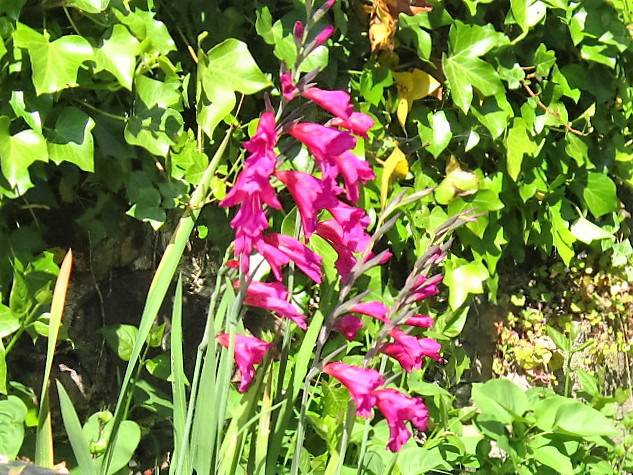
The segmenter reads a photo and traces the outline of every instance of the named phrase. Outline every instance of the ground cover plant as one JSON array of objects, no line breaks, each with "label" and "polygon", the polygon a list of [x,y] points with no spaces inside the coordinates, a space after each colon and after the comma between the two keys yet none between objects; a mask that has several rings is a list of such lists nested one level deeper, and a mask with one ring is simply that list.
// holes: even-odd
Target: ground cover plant
[{"label": "ground cover plant", "polygon": [[[633,471],[630,358],[632,253],[630,230],[633,150],[631,82],[632,6],[628,1],[509,0],[375,1],[175,2],[152,0],[0,1],[0,391],[0,453],[24,474],[45,468],[84,474],[171,473],[373,473],[628,473]],[[488,360],[470,348],[489,341]]]}]

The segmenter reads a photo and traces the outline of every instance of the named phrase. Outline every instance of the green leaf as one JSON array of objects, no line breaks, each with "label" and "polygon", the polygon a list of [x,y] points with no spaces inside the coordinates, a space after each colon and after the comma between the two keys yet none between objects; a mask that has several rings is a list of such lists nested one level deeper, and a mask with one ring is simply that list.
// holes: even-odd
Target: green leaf
[{"label": "green leaf", "polygon": [[570,229],[573,235],[580,241],[590,245],[594,240],[609,239],[614,238],[613,234],[603,229],[584,218],[581,217],[572,225]]},{"label": "green leaf", "polygon": [[230,38],[212,48],[207,54],[199,52],[198,83],[197,97],[200,104],[203,92],[210,104],[202,103],[203,109],[198,112],[199,118],[206,134],[210,136],[217,125],[232,109],[236,102],[235,91],[245,94],[252,94],[268,86],[269,81],[256,64],[248,49],[246,44],[236,39]]},{"label": "green leaf", "polygon": [[51,160],[57,164],[66,161],[73,163],[83,170],[89,172],[94,172],[94,144],[93,137],[91,132],[95,125],[95,123],[92,118],[77,108],[71,107],[67,107],[62,110],[56,122],[55,127],[51,132],[48,138],[48,152]]},{"label": "green leaf", "polygon": [[448,310],[439,317],[436,322],[433,329],[448,338],[455,338],[461,333],[465,325],[470,307],[467,306],[456,311]]},{"label": "green leaf", "polygon": [[169,356],[165,354],[160,354],[148,360],[145,365],[148,372],[153,376],[159,379],[166,380],[170,377],[171,372],[171,368]]},{"label": "green leaf", "polygon": [[[127,465],[135,451],[141,438],[141,430],[137,423],[129,420],[125,420],[120,425],[118,433],[112,454],[112,459],[105,475],[113,475]],[[83,436],[88,443],[101,442],[107,443],[110,437],[112,426],[114,421],[111,420],[103,426],[99,419],[99,413],[94,413],[85,423],[82,430]],[[94,461],[97,467],[101,467],[104,461],[104,455],[100,455]]]},{"label": "green leaf", "polygon": [[597,379],[595,376],[586,371],[581,368],[577,368],[575,371],[578,378],[578,381],[585,392],[586,392],[592,396],[600,395],[600,392]]},{"label": "green leaf", "polygon": [[23,194],[28,189],[32,187],[28,169],[31,164],[36,161],[48,161],[48,154],[44,137],[31,129],[24,130],[14,135],[9,135],[9,129],[10,121],[8,117],[0,116],[0,163],[3,174],[11,186],[17,189],[18,193]]},{"label": "green leaf", "polygon": [[510,42],[504,34],[496,31],[492,25],[481,26],[464,24],[457,21],[451,28],[449,32],[449,39],[453,55],[460,55],[473,58],[482,56],[496,47]]},{"label": "green leaf", "polygon": [[20,319],[13,313],[9,307],[0,303],[0,339],[10,335],[16,331],[20,328]]},{"label": "green leaf", "polygon": [[516,418],[522,416],[528,409],[528,399],[524,391],[510,381],[502,379],[491,380],[483,384],[474,384],[472,390],[472,398],[476,405],[483,414],[494,417],[494,419],[505,424],[511,424]]},{"label": "green leaf", "polygon": [[417,447],[406,447],[400,452],[396,464],[401,473],[409,475],[415,475],[424,474],[435,469],[446,470],[451,470],[452,468],[444,459],[438,446],[431,449]]},{"label": "green leaf", "polygon": [[14,459],[17,455],[22,445],[24,437],[24,423],[27,413],[27,407],[18,396],[9,395],[7,399],[0,401],[0,454],[10,459]]},{"label": "green leaf", "polygon": [[511,178],[516,181],[519,175],[524,155],[532,156],[536,153],[538,149],[537,145],[533,142],[529,136],[525,122],[522,118],[515,118],[512,127],[509,131],[506,139],[507,155],[507,171]]},{"label": "green leaf", "polygon": [[570,434],[580,436],[606,436],[617,435],[619,432],[614,425],[612,420],[608,418],[595,409],[574,400],[570,400],[569,402],[561,405],[556,411],[554,422],[555,426]]},{"label": "green leaf", "polygon": [[463,265],[446,274],[446,283],[449,288],[449,302],[452,309],[457,309],[465,302],[469,293],[475,294],[479,294],[483,293],[483,283],[489,276],[488,271],[482,262],[471,262],[471,263]]},{"label": "green leaf", "polygon": [[489,64],[480,59],[467,56],[463,54],[459,54],[448,58],[445,54],[442,59],[442,66],[447,79],[454,102],[465,113],[469,111],[473,96],[473,86],[477,89],[485,96],[491,96],[503,91],[504,89],[500,79],[493,67]]},{"label": "green leaf", "polygon": [[90,44],[85,38],[75,35],[64,36],[50,43],[49,38],[18,22],[17,28],[13,36],[14,42],[17,47],[24,48],[28,50],[32,68],[32,78],[37,94],[52,93],[77,85],[76,81],[78,70],[82,63],[93,58],[93,50]]},{"label": "green leaf", "polygon": [[447,119],[444,111],[437,112],[429,112],[424,121],[414,120],[417,123],[419,135],[423,142],[428,142],[429,144],[425,149],[436,158],[448,145],[452,137],[451,125]]},{"label": "green leaf", "polygon": [[562,350],[566,352],[570,352],[570,342],[568,338],[563,334],[554,328],[548,325],[545,326],[547,334],[557,347]]},{"label": "green leaf", "polygon": [[534,449],[533,452],[533,457],[539,462],[553,469],[558,473],[565,475],[571,475],[573,472],[573,468],[570,459],[559,451],[556,447],[548,445]]},{"label": "green leaf", "polygon": [[113,74],[122,86],[131,91],[136,64],[136,57],[140,51],[140,45],[137,39],[122,25],[114,25],[112,29],[103,37],[101,46],[96,49],[96,71],[103,69]]},{"label": "green leaf", "polygon": [[303,61],[299,67],[299,72],[309,72],[315,69],[323,70],[328,64],[329,60],[329,49],[324,45],[317,48]]},{"label": "green leaf", "polygon": [[110,346],[123,361],[128,361],[130,357],[135,341],[138,335],[138,330],[136,326],[125,324],[118,324],[116,325],[108,326],[101,329],[99,331],[104,337],[109,346]]},{"label": "green leaf", "polygon": [[133,11],[127,10],[120,10],[114,7],[111,11],[122,24],[126,25],[135,37],[144,43],[146,53],[151,53],[155,51],[163,55],[167,55],[168,53],[177,49],[175,44],[164,23],[154,18],[156,14],[154,11],[148,11],[137,8]]},{"label": "green leaf", "polygon": [[7,372],[6,355],[5,346],[0,338],[0,393],[6,396],[7,394]]},{"label": "green leaf", "polygon": [[544,78],[548,76],[549,72],[556,62],[556,56],[554,51],[548,50],[545,44],[541,43],[534,53],[534,66],[536,66],[536,71],[537,75]]},{"label": "green leaf", "polygon": [[84,11],[88,13],[97,13],[101,12],[106,9],[108,5],[110,0],[68,0],[68,5],[73,7]]},{"label": "green leaf", "polygon": [[590,212],[597,218],[608,213],[617,211],[619,202],[617,196],[615,183],[608,176],[601,173],[593,172],[587,173],[587,183],[582,192],[582,196]]},{"label": "green leaf", "polygon": [[512,14],[517,23],[525,33],[529,29],[528,22],[528,9],[527,0],[510,0]]}]

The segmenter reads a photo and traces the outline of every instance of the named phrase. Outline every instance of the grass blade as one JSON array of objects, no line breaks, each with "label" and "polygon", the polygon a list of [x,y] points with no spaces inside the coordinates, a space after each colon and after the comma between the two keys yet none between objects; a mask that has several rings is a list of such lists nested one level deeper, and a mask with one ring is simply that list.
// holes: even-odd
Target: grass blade
[{"label": "grass blade", "polygon": [[79,472],[83,475],[96,475],[97,472],[90,453],[88,443],[84,435],[79,419],[72,403],[62,384],[58,381],[56,381],[62,416],[66,432],[78,464]]},{"label": "grass blade", "polygon": [[[185,389],[186,379],[184,368],[182,342],[182,275],[179,275],[174,300],[172,312],[171,345],[171,363],[173,406],[174,442],[174,460],[178,460],[179,451],[184,448],[185,453],[184,455],[185,465],[182,472],[177,475],[187,475],[191,474],[191,458],[188,453],[189,451],[189,445],[183,442],[185,435],[186,407]],[[170,475],[174,475],[176,464],[170,464]]]},{"label": "grass blade", "polygon": [[139,332],[133,348],[123,380],[114,413],[114,422],[112,432],[105,455],[103,464],[100,471],[101,475],[106,475],[111,461],[119,427],[125,417],[130,399],[130,382],[135,371],[141,352],[165,297],[200,211],[207,197],[211,180],[227,146],[232,132],[230,127],[191,197],[189,206],[183,214],[172,236],[162,257],[151,283],[139,326]]},{"label": "grass blade", "polygon": [[69,250],[63,260],[53,293],[48,329],[48,342],[46,362],[42,387],[36,436],[35,457],[35,463],[46,468],[52,468],[54,464],[52,435],[51,418],[49,404],[49,381],[57,339],[61,322],[72,265],[72,251]]}]

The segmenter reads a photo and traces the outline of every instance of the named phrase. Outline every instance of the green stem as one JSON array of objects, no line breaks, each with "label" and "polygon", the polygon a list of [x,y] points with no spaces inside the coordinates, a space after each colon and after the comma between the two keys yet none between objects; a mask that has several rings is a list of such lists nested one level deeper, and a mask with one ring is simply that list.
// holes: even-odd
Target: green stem
[{"label": "green stem", "polygon": [[12,337],[9,343],[5,349],[5,358],[7,354],[8,354],[19,338],[26,329],[33,321],[37,315],[38,310],[41,308],[42,304],[38,303],[33,308],[25,320],[25,324],[19,328],[16,332]]}]

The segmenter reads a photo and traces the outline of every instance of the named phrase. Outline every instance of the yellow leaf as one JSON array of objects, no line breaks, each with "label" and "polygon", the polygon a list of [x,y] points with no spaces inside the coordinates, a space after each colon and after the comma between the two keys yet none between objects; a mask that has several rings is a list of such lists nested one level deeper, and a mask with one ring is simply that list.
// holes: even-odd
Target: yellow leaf
[{"label": "yellow leaf", "polygon": [[391,182],[396,179],[406,177],[408,173],[408,162],[403,152],[396,146],[383,165],[383,171],[381,183],[381,205],[384,207],[386,200],[389,187]]},{"label": "yellow leaf", "polygon": [[404,128],[406,122],[406,118],[412,107],[414,101],[425,97],[431,94],[439,88],[440,84],[435,78],[424,71],[417,69],[410,72],[400,72],[392,73],[397,86],[399,103],[398,107],[397,116],[402,127]]}]

